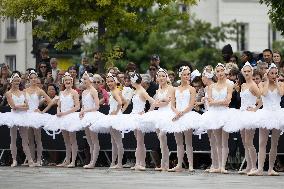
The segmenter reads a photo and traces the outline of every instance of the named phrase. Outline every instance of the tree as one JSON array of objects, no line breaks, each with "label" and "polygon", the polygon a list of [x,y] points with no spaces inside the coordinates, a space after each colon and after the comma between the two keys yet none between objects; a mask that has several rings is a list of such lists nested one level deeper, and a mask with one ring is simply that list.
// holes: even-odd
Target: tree
[{"label": "tree", "polygon": [[[123,31],[130,31],[143,32],[149,30],[157,23],[155,18],[140,13],[156,5],[162,10],[169,4],[177,1],[173,0],[118,0],[114,1],[108,0],[12,0],[0,0],[0,15],[4,17],[13,17],[21,21],[26,22],[34,21],[39,18],[43,19],[43,23],[33,30],[37,36],[46,38],[51,41],[55,41],[55,48],[62,49],[71,48],[76,40],[86,34],[98,32],[99,36],[98,45],[99,51],[104,51],[104,40]],[[183,0],[184,3],[189,4],[193,4],[197,0]],[[102,73],[103,64],[99,66]],[[58,39],[65,39],[59,42]],[[99,23],[94,25],[94,22]]]},{"label": "tree", "polygon": [[269,11],[268,13],[272,22],[274,25],[276,29],[280,31],[283,36],[284,34],[284,10],[284,1],[282,0],[260,0],[260,3],[264,3],[265,4],[269,7]]},{"label": "tree", "polygon": [[[223,60],[222,59],[220,51],[216,46],[220,41],[224,41],[229,38],[229,36],[235,32],[235,23],[228,24],[224,24],[220,27],[212,27],[210,23],[204,22],[191,16],[186,12],[181,14],[175,4],[167,7],[167,12],[159,10],[150,10],[146,13],[157,20],[157,24],[154,30],[150,30],[146,32],[122,32],[115,36],[110,38],[106,43],[106,48],[108,52],[111,52],[118,48],[124,53],[122,57],[108,61],[110,65],[113,64],[118,67],[124,68],[128,61],[133,61],[140,66],[142,72],[146,70],[149,63],[151,53],[160,55],[162,68],[173,69],[181,60],[188,60],[197,68],[203,68],[206,64],[214,65]],[[91,43],[83,45],[84,50],[87,54],[93,51],[94,45],[97,42],[91,41]]]}]

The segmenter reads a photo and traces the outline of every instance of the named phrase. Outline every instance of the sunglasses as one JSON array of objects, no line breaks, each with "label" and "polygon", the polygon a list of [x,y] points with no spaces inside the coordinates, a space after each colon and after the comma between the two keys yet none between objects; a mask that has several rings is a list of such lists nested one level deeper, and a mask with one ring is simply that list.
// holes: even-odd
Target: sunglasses
[{"label": "sunglasses", "polygon": [[40,66],[40,68],[46,68],[46,66]]},{"label": "sunglasses", "polygon": [[156,68],[149,68],[149,71],[156,71]]},{"label": "sunglasses", "polygon": [[95,84],[100,84],[100,81],[94,81]]}]

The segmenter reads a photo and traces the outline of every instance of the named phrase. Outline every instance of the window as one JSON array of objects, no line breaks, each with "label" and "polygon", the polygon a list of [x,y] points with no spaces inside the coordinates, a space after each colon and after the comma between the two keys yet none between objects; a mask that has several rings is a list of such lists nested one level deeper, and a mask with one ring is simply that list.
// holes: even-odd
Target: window
[{"label": "window", "polygon": [[188,6],[185,4],[179,4],[179,11],[182,13],[186,13],[188,10]]},{"label": "window", "polygon": [[248,24],[246,23],[238,23],[237,28],[237,50],[240,51],[248,50]]},{"label": "window", "polygon": [[6,55],[5,57],[5,61],[9,67],[11,71],[15,71],[16,69],[16,55]]},{"label": "window", "polygon": [[9,39],[16,39],[17,37],[17,23],[16,19],[15,19],[11,17],[7,19],[6,24],[6,38]]}]

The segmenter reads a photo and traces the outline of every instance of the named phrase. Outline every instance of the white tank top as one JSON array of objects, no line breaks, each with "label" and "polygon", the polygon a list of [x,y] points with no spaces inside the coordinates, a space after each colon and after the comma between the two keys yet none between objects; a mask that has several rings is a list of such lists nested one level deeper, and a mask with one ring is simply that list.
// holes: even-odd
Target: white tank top
[{"label": "white tank top", "polygon": [[240,110],[247,110],[248,107],[250,107],[254,108],[256,103],[257,97],[253,95],[249,89],[249,88],[246,89],[240,92],[241,101],[241,105]]},{"label": "white tank top", "polygon": [[33,111],[37,109],[38,109],[40,101],[40,99],[38,95],[36,94],[38,93],[34,93],[30,94],[27,92],[26,93],[26,97],[29,108],[29,111]]},{"label": "white tank top", "polygon": [[175,93],[176,103],[176,108],[178,111],[182,111],[185,110],[189,103],[191,99],[190,91],[187,89],[181,92],[179,89],[176,89]]},{"label": "white tank top", "polygon": [[141,95],[134,94],[132,98],[133,108],[131,113],[139,113],[144,111],[145,107],[146,101],[143,101],[140,96]]},{"label": "white tank top", "polygon": [[61,108],[61,112],[66,112],[70,110],[74,107],[74,101],[72,95],[73,94],[69,94],[65,96],[64,96],[62,92],[60,95]]}]

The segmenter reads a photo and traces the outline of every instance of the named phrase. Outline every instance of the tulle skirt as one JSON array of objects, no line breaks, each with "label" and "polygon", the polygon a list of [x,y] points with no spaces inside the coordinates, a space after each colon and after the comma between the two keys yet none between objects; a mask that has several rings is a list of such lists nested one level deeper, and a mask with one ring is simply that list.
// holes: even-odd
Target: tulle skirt
[{"label": "tulle skirt", "polygon": [[83,128],[88,127],[92,126],[90,125],[95,125],[95,124],[98,120],[105,119],[106,115],[103,114],[97,111],[95,112],[91,112],[85,113],[85,114],[81,120],[81,123]]},{"label": "tulle skirt", "polygon": [[199,130],[201,130],[218,129],[225,127],[228,129],[226,130],[231,130],[230,125],[234,119],[235,115],[238,110],[232,108],[218,107],[214,107],[212,108],[211,108],[201,116],[201,120],[199,126],[200,126]]},{"label": "tulle skirt", "polygon": [[158,122],[157,121],[156,127],[162,131],[165,132],[170,133],[179,132],[183,132],[192,129],[198,129],[199,127],[198,123],[199,124],[201,120],[201,115],[196,112],[192,111],[190,111],[178,119],[174,121],[171,120],[177,115],[173,112],[169,112],[162,114],[162,118],[164,118]]},{"label": "tulle skirt", "polygon": [[82,126],[81,121],[79,117],[79,113],[78,112],[74,112],[64,116],[59,117],[55,115],[53,115],[47,123],[45,127],[43,127],[47,130],[55,131],[61,129],[61,130],[65,130],[71,132],[82,130],[83,127]]},{"label": "tulle skirt", "polygon": [[257,112],[242,110],[234,109],[230,109],[231,113],[227,116],[227,120],[225,125],[223,128],[225,131],[230,133],[237,132],[244,129],[252,129],[256,128],[258,124],[258,120],[255,119],[256,113]]},{"label": "tulle skirt", "polygon": [[144,133],[156,132],[157,128],[157,123],[160,121],[158,120],[162,120],[162,113],[160,113],[165,111],[153,110],[141,115],[140,119],[138,123],[138,129]]},{"label": "tulle skirt", "polygon": [[[28,125],[26,120],[28,117],[28,113],[25,111],[13,111],[9,112],[3,113],[1,115],[1,122],[0,120],[1,125],[6,125],[10,128],[15,127],[13,126],[30,127],[30,125]],[[32,119],[37,119],[36,117]]]},{"label": "tulle skirt", "polygon": [[270,130],[273,129],[277,129],[282,130],[284,125],[284,121],[283,118],[284,112],[282,109],[272,110],[263,109],[259,109],[255,114],[254,118],[256,121],[255,129],[256,128],[265,128]]},{"label": "tulle skirt", "polygon": [[25,119],[25,124],[23,124],[34,128],[40,128],[45,126],[47,122],[51,119],[52,116],[51,115],[46,113],[32,112],[27,112],[27,117]]}]

